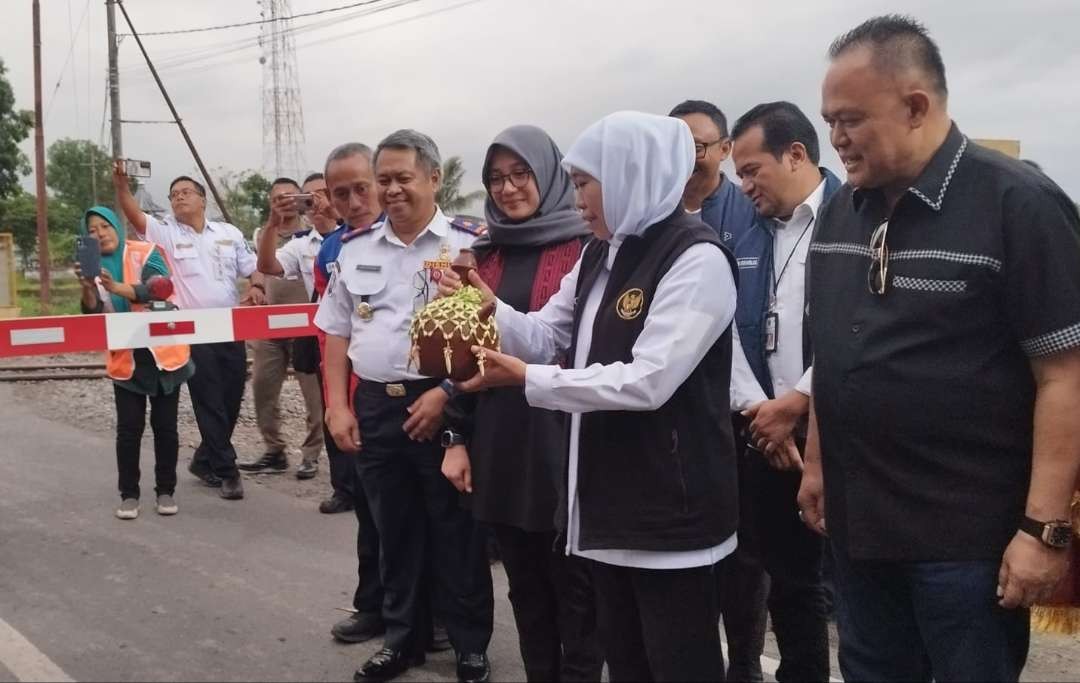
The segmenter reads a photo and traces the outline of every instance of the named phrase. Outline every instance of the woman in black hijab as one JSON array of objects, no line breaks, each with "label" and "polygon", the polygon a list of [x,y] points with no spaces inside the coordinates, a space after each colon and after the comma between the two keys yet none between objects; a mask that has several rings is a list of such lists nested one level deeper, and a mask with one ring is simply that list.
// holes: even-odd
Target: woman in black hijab
[{"label": "woman in black hijab", "polygon": [[[602,662],[595,635],[594,599],[587,569],[581,559],[554,551],[556,511],[565,458],[567,417],[564,413],[528,407],[522,388],[515,387],[457,396],[448,406],[443,473],[461,491],[469,494],[473,516],[493,529],[507,576],[526,674],[529,681],[600,681]],[[563,276],[571,270],[578,259],[588,231],[573,203],[573,188],[556,143],[542,130],[533,126],[512,126],[498,135],[487,151],[482,177],[488,193],[485,209],[489,232],[474,245],[480,275],[502,301],[522,312],[538,311],[558,289]]]}]

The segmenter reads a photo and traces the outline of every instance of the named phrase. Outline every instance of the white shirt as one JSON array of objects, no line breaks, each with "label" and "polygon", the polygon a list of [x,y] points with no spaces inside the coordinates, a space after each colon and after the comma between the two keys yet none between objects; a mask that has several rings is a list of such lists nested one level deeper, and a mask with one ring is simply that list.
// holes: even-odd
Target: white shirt
[{"label": "white shirt", "polygon": [[307,234],[294,237],[276,250],[276,257],[283,269],[283,277],[290,280],[302,279],[308,296],[309,301],[314,291],[314,263],[325,237],[313,228]]},{"label": "white shirt", "polygon": [[[438,209],[432,220],[410,245],[405,245],[394,232],[389,220],[377,224],[370,230],[343,244],[336,263],[332,264],[327,292],[320,304],[314,323],[328,334],[349,339],[348,355],[355,373],[366,380],[388,383],[422,379],[415,366],[409,364],[411,345],[409,330],[413,315],[437,296],[437,279],[442,273],[425,267],[425,263],[445,257],[451,261],[462,248],[469,248],[476,238],[474,234],[451,227],[446,217]],[[373,308],[370,319],[365,320],[357,315],[357,307],[365,302]]]},{"label": "white shirt", "polygon": [[[813,192],[795,210],[787,221],[774,221],[773,279],[780,277],[775,294],[777,300],[773,309],[778,317],[777,343],[776,352],[767,355],[767,362],[773,382],[773,396],[779,397],[793,390],[809,396],[811,392],[812,368],[804,368],[803,347],[803,315],[805,304],[805,266],[815,220],[823,200],[825,183],[824,178]],[[733,357],[731,400],[733,410],[743,410],[768,398],[752,371],[737,337],[737,328]]]},{"label": "white shirt", "polygon": [[725,255],[708,243],[688,248],[673,264],[658,285],[645,325],[632,350],[633,362],[585,366],[591,347],[593,325],[610,272],[606,268],[579,304],[584,306],[573,368],[565,369],[549,364],[570,345],[580,262],[563,279],[559,290],[541,311],[525,315],[502,303],[496,307],[502,350],[532,363],[527,367],[525,393],[530,406],[572,413],[568,476],[569,522],[566,552],[613,565],[651,569],[675,569],[711,565],[731,553],[738,543],[735,534],[715,547],[692,551],[582,550],[579,546],[580,523],[577,484],[581,413],[603,410],[652,411],[665,404],[688,377],[733,319],[736,303],[735,283]]},{"label": "white shirt", "polygon": [[239,229],[229,223],[208,221],[201,233],[170,215],[161,220],[144,213],[146,224],[144,238],[158,246],[165,256],[171,269],[177,307],[184,309],[235,307],[240,302],[236,283],[237,277],[249,277],[256,270],[256,258]]}]

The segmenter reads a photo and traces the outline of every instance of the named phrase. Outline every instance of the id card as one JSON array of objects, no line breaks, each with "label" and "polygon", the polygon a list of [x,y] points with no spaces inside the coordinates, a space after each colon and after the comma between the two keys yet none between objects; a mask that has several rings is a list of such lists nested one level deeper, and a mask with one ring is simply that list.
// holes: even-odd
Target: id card
[{"label": "id card", "polygon": [[774,312],[766,314],[764,329],[764,349],[767,354],[775,353],[777,349],[778,333],[778,313]]}]

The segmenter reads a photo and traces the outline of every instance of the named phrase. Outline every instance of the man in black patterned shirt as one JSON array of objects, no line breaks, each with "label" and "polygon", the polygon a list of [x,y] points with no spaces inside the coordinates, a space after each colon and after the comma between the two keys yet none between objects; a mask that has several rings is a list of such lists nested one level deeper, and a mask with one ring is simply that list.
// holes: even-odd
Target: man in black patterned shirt
[{"label": "man in black patterned shirt", "polygon": [[1029,166],[971,143],[948,117],[945,74],[940,52],[921,25],[906,17],[888,16],[869,20],[834,42],[823,88],[822,112],[849,179],[822,211],[810,253],[809,312],[815,358],[811,423],[799,503],[804,522],[830,537],[836,564],[841,672],[846,680],[1017,680],[1028,655],[1028,607],[1048,595],[1066,570],[1070,529],[1065,521],[1080,463],[1080,425],[1074,410],[1080,399],[1080,221],[1075,206],[1053,182]]}]

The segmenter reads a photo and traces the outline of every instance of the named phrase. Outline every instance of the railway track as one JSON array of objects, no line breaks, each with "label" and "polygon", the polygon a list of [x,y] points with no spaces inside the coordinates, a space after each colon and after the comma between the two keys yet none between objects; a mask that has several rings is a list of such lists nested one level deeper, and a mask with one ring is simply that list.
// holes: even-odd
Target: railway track
[{"label": "railway track", "polygon": [[58,380],[92,380],[106,377],[104,363],[63,363],[41,364],[0,365],[0,382],[28,382]]}]

